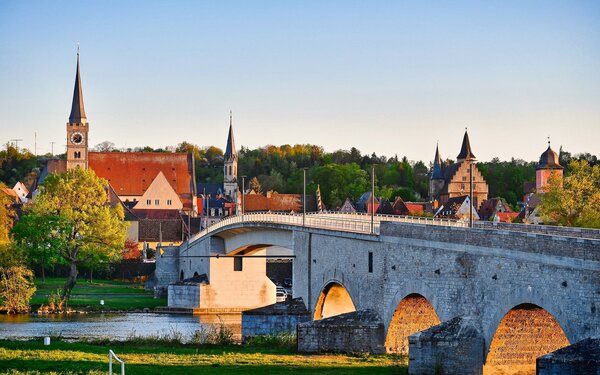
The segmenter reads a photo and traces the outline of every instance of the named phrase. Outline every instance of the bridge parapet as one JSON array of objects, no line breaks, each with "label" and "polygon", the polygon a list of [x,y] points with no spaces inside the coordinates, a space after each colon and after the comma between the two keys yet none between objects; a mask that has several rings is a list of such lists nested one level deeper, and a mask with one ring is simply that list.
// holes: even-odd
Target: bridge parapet
[{"label": "bridge parapet", "polygon": [[521,232],[535,233],[551,235],[555,236],[584,238],[595,239],[600,239],[600,230],[598,229],[571,227],[566,227],[547,225],[521,224],[513,223],[501,223],[485,221],[474,221],[474,228],[488,229],[505,230]]}]

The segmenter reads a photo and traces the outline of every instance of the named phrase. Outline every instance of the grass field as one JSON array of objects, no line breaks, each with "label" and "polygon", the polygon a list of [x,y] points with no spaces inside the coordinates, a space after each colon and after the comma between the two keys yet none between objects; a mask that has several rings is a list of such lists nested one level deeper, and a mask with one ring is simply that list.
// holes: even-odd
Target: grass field
[{"label": "grass field", "polygon": [[25,341],[0,341],[0,373],[20,374],[55,373],[99,374],[108,372],[108,353],[109,347],[126,362],[126,374],[188,374],[194,372],[216,374],[407,374],[406,358],[386,355],[376,356],[355,356],[331,354],[317,355],[302,355],[285,348],[270,348],[234,345],[222,347],[185,347],[143,346],[124,343],[113,343],[109,346],[84,343],[72,343],[53,341],[51,346],[43,346],[41,342]]},{"label": "grass field", "polygon": [[[92,282],[87,282],[79,279],[72,293],[71,299],[69,303],[69,308],[98,311],[107,310],[130,310],[148,308],[152,309],[158,306],[166,306],[167,302],[165,298],[161,299],[155,299],[151,292],[146,292],[141,284],[135,284],[123,282],[104,280],[95,280]],[[47,304],[48,300],[48,296],[62,288],[66,278],[47,278],[44,284],[39,278],[35,281],[37,290],[30,303],[34,308],[42,304]],[[100,305],[100,300],[104,300],[104,306]]]}]

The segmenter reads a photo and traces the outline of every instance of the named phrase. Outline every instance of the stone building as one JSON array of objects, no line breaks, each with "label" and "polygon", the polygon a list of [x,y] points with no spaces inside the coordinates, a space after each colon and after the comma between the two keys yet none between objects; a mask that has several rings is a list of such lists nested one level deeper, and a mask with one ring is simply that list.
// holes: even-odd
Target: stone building
[{"label": "stone building", "polygon": [[436,153],[430,179],[430,200],[435,208],[446,203],[449,199],[470,194],[469,176],[471,175],[470,168],[472,168],[473,204],[475,208],[479,208],[483,202],[487,199],[489,190],[488,185],[475,163],[475,156],[472,151],[467,131],[465,131],[461,149],[456,162],[450,165],[443,165],[439,152],[439,148],[436,147]]}]

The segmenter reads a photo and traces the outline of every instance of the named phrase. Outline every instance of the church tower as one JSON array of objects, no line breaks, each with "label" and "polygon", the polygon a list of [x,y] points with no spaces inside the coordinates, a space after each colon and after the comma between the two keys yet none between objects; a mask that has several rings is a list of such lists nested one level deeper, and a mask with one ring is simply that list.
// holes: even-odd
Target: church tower
[{"label": "church tower", "polygon": [[67,134],[67,170],[75,168],[87,168],[88,164],[88,137],[89,127],[85,113],[82,93],[82,89],[80,76],[79,55],[79,49],[77,55],[77,64],[72,106],[68,122],[66,126]]},{"label": "church tower", "polygon": [[442,168],[442,161],[439,152],[439,147],[440,146],[436,145],[436,151],[431,175],[429,185],[429,199],[431,203],[436,199],[443,188],[445,183],[445,179],[444,174]]},{"label": "church tower", "polygon": [[225,154],[224,155],[224,194],[230,198],[237,207],[238,193],[237,173],[238,159],[238,155],[235,147],[232,123],[232,114],[230,110],[230,125]]},{"label": "church tower", "polygon": [[562,179],[563,175],[563,168],[560,164],[559,157],[557,153],[551,149],[550,144],[550,140],[548,140],[548,147],[546,151],[541,155],[538,165],[536,168],[536,189],[538,193],[543,192],[548,183],[549,179],[553,177],[557,178]]}]

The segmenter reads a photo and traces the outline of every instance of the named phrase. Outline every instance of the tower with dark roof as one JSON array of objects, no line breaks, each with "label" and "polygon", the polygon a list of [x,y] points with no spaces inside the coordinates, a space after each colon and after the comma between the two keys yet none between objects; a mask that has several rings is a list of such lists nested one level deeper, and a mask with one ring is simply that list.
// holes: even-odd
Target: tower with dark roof
[{"label": "tower with dark roof", "polygon": [[232,122],[232,114],[230,110],[230,123],[226,149],[224,156],[224,181],[223,186],[225,195],[229,197],[233,202],[237,204],[238,186],[237,181],[237,177],[238,155],[235,146]]},{"label": "tower with dark roof", "polygon": [[75,82],[73,96],[72,106],[68,122],[66,126],[67,134],[67,151],[66,166],[67,170],[75,168],[88,168],[88,137],[89,127],[84,108],[80,71],[79,54],[79,48],[77,54],[77,62]]},{"label": "tower with dark roof", "polygon": [[457,162],[475,160],[475,155],[472,153],[469,139],[467,130],[465,130],[465,134],[464,135],[460,152],[458,156],[457,157]]},{"label": "tower with dark roof", "polygon": [[442,168],[442,161],[439,152],[439,147],[440,146],[436,145],[436,150],[433,164],[432,171],[429,184],[429,199],[432,203],[442,190],[444,186],[445,182],[444,174]]},{"label": "tower with dark roof", "polygon": [[541,154],[539,162],[536,168],[536,188],[537,192],[543,192],[543,190],[547,185],[550,178],[553,177],[562,179],[563,173],[564,168],[560,165],[559,161],[559,157],[557,153],[551,149],[550,142],[548,140],[548,148]]}]

